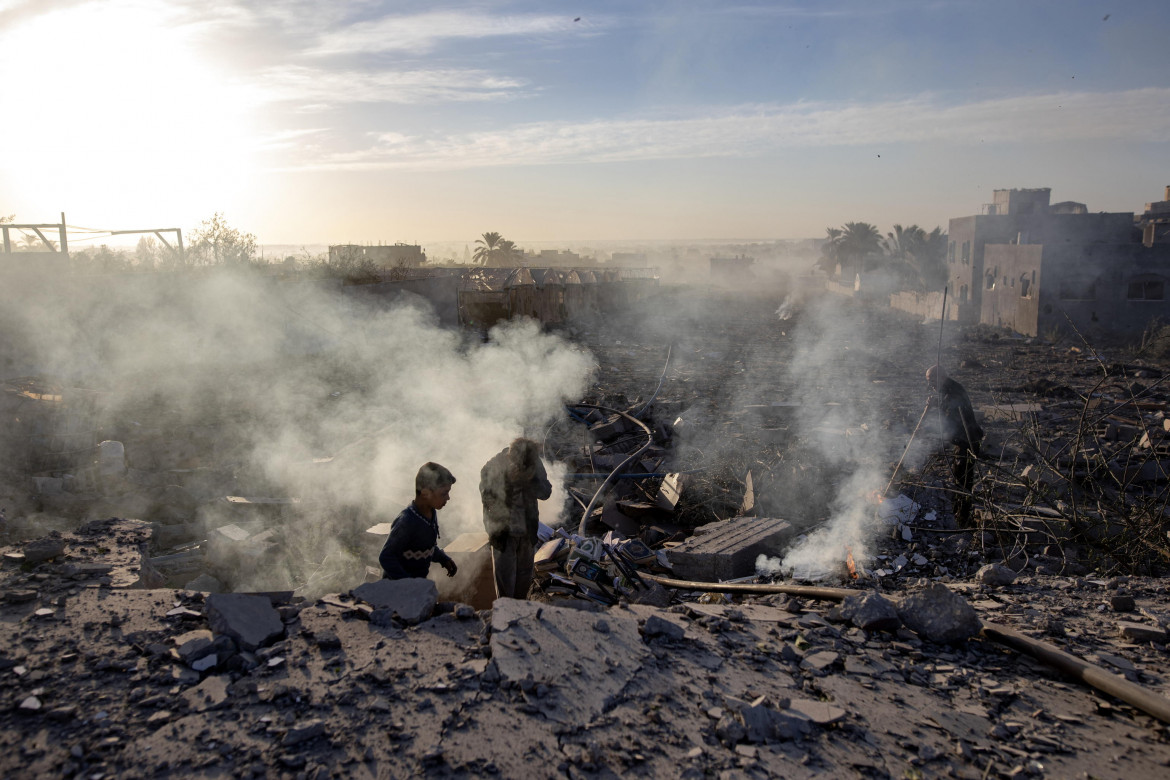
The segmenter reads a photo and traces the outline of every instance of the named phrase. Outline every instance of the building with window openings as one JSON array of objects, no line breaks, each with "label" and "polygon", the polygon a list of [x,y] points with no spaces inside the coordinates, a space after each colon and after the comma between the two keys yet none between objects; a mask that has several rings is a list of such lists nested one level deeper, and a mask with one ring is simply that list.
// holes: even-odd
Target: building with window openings
[{"label": "building with window openings", "polygon": [[993,200],[979,215],[950,219],[947,263],[949,283],[955,301],[954,318],[968,324],[981,323],[1006,327],[1028,336],[1075,329],[1087,337],[1138,335],[1156,319],[1170,320],[1170,300],[1166,296],[1170,270],[1170,242],[1155,240],[1163,233],[1142,223],[1146,215],[1165,216],[1157,204],[1148,204],[1145,215],[1135,217],[1133,213],[1089,213],[1086,205],[1074,202],[1050,203],[1050,189],[994,190]]}]

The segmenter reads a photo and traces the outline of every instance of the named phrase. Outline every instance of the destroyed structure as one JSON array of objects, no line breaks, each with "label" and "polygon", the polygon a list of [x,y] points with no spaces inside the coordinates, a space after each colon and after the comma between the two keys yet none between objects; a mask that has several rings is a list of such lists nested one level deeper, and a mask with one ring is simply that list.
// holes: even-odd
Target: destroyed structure
[{"label": "destroyed structure", "polygon": [[[0,770],[7,776],[245,777],[520,776],[985,777],[1159,776],[1167,765],[1170,678],[1166,447],[1169,365],[970,329],[927,327],[887,309],[805,298],[779,316],[787,289],[734,296],[658,289],[653,275],[593,279],[599,295],[571,314],[571,274],[510,268],[499,287],[491,269],[476,269],[492,299],[470,299],[500,321],[520,312],[568,319],[566,333],[598,362],[592,384],[541,429],[546,454],[569,498],[557,521],[543,525],[531,600],[494,599],[486,533],[443,534],[461,576],[391,583],[368,571],[385,536],[356,496],[330,492],[331,481],[375,457],[366,439],[293,463],[292,493],[244,464],[244,422],[270,402],[236,390],[239,365],[201,366],[189,378],[205,406],[186,414],[146,391],[114,409],[109,392],[43,376],[7,378],[0,399],[0,436],[21,459],[6,464],[0,618],[11,630],[0,633]],[[975,491],[980,528],[956,530],[950,517],[945,463],[928,446],[930,422],[914,426],[926,394],[921,369],[938,359],[965,380],[988,434]],[[348,365],[332,371],[320,408],[347,394],[363,397],[364,424],[375,438],[397,400],[360,396],[371,377]],[[828,543],[820,569],[784,563],[842,518],[859,520]],[[339,575],[327,566],[336,540],[359,553]],[[322,537],[305,534],[308,519],[328,518]]]}]

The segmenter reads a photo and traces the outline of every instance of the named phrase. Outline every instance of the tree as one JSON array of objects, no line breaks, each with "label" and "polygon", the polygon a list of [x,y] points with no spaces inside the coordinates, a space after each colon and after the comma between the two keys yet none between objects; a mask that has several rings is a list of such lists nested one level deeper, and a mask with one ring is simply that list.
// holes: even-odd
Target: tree
[{"label": "tree", "polygon": [[867,263],[881,253],[881,233],[873,224],[861,222],[850,222],[843,225],[839,249],[839,254],[843,262],[848,261],[855,264],[864,269]]},{"label": "tree", "polygon": [[836,271],[836,267],[839,260],[839,255],[842,233],[842,229],[827,227],[825,243],[821,247],[821,257],[814,265],[814,270],[820,271],[832,277]]},{"label": "tree", "polygon": [[227,224],[221,212],[216,212],[211,218],[203,221],[191,234],[192,239],[187,254],[193,264],[219,265],[224,264],[237,265],[249,263],[256,259],[256,237],[249,233],[243,233]]},{"label": "tree", "polygon": [[947,247],[947,237],[938,226],[929,233],[917,225],[905,227],[896,224],[883,243],[891,265],[903,275],[904,282],[926,290],[939,290],[946,282],[945,256]]},{"label": "tree", "polygon": [[483,234],[482,238],[476,240],[477,247],[473,256],[473,261],[481,266],[502,267],[518,267],[521,263],[523,252],[513,241],[505,239],[498,232],[488,232]]},{"label": "tree", "polygon": [[489,261],[493,261],[498,253],[499,242],[503,239],[499,232],[485,232],[480,239],[476,240],[477,249],[476,247],[473,257],[474,262],[482,266],[489,266]]}]

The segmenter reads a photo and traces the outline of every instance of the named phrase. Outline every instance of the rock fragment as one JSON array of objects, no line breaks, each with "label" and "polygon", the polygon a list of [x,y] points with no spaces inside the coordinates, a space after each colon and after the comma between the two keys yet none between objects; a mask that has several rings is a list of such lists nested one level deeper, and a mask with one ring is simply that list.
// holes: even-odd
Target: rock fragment
[{"label": "rock fragment", "polygon": [[1130,641],[1140,644],[1144,644],[1152,642],[1161,644],[1167,642],[1168,638],[1167,632],[1160,629],[1139,624],[1123,622],[1118,625],[1120,636]]},{"label": "rock fragment", "polygon": [[253,650],[265,646],[283,635],[284,625],[268,597],[245,594],[230,593],[226,594],[210,594],[205,601],[205,610],[211,630],[216,634],[231,637],[244,649]]},{"label": "rock fragment", "polygon": [[853,625],[867,631],[896,631],[901,624],[896,607],[888,600],[876,592],[865,592],[845,598],[840,606],[839,615]]},{"label": "rock fragment", "polygon": [[1006,566],[996,563],[991,563],[985,565],[979,569],[975,576],[975,580],[981,584],[990,587],[1002,587],[1012,584],[1015,580],[1017,575],[1013,570]]},{"label": "rock fragment", "polygon": [[438,601],[438,590],[434,582],[424,578],[409,578],[398,580],[383,579],[361,585],[353,590],[354,596],[377,610],[387,610],[405,623],[416,624],[430,618]]},{"label": "rock fragment", "polygon": [[897,612],[904,624],[922,637],[931,641],[952,644],[961,642],[981,631],[982,624],[976,612],[965,599],[940,583],[932,583],[929,587],[902,600]]}]

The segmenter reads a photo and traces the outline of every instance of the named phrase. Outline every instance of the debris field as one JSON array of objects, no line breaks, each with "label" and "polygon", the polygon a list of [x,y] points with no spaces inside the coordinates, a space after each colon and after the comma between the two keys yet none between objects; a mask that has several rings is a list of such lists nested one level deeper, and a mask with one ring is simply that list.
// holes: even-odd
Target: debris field
[{"label": "debris field", "polygon": [[[832,330],[814,301],[785,321],[767,296],[737,300],[666,288],[667,305],[652,322],[633,312],[567,328],[564,336],[593,354],[598,364],[593,390],[547,432],[545,458],[568,466],[569,509],[560,528],[544,527],[532,599],[519,601],[449,593],[441,578],[393,583],[355,573],[351,587],[320,595],[295,589],[237,593],[171,585],[207,574],[210,550],[175,543],[174,524],[118,512],[65,525],[42,536],[9,509],[0,581],[0,772],[6,776],[131,777],[665,776],[704,777],[1164,777],[1170,769],[1169,724],[1001,643],[984,626],[1017,630],[1163,698],[1170,695],[1170,584],[1166,580],[1165,392],[1158,362],[1080,344],[1052,344],[979,329],[946,332],[884,311],[858,308],[847,333]],[[975,491],[980,527],[959,530],[950,515],[947,465],[926,445],[893,470],[908,442],[929,440],[914,424],[927,395],[921,372],[937,355],[968,388],[988,434]],[[872,528],[814,579],[785,565],[765,572],[760,560],[780,560],[832,522],[865,466],[885,477],[861,499]],[[794,578],[855,593],[841,602],[807,593],[733,593],[715,579],[761,588],[792,583]],[[280,542],[271,516],[243,531],[232,550]],[[249,511],[262,518],[296,510],[291,496]],[[189,491],[162,506],[190,521]],[[463,539],[469,557],[484,547]]]}]

